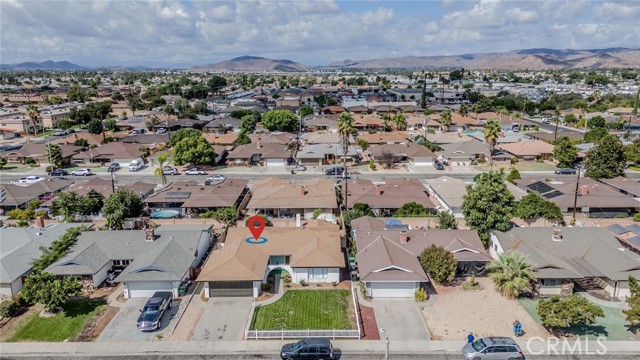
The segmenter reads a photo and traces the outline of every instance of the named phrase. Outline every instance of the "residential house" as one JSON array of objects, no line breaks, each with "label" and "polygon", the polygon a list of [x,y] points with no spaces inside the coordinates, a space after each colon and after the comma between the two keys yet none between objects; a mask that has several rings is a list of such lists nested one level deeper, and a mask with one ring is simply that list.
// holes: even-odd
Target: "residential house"
[{"label": "residential house", "polygon": [[59,223],[46,226],[30,227],[6,227],[0,228],[0,300],[10,298],[17,294],[22,288],[24,280],[31,272],[34,260],[38,259],[42,254],[40,247],[47,248],[70,228],[85,224],[67,223]]},{"label": "residential house", "polygon": [[337,120],[340,116],[337,114],[321,114],[319,115],[311,115],[307,116],[304,120],[304,124],[307,129],[314,131],[328,130],[331,131],[337,131]]},{"label": "residential house", "polygon": [[58,193],[68,188],[74,181],[51,178],[47,179],[31,184],[25,185],[19,184],[0,184],[0,209],[5,212],[18,208],[25,209],[31,201],[38,200],[45,202],[54,197]]},{"label": "residential house", "polygon": [[416,202],[422,205],[430,211],[435,211],[435,206],[429,197],[427,189],[424,186],[418,179],[387,179],[383,182],[374,182],[367,180],[358,179],[356,180],[349,180],[346,185],[348,193],[348,204],[351,208],[355,203],[361,203],[368,204],[373,210],[376,216],[391,216],[404,204],[410,202]]},{"label": "residential house", "polygon": [[[49,144],[27,143],[17,150],[11,150],[4,154],[8,164],[24,164],[28,159],[32,159],[38,165],[45,167],[50,165],[50,161],[47,155],[46,150]],[[65,145],[59,144],[62,153],[63,163],[66,164],[70,163],[74,156],[80,154],[83,149],[81,146]]]},{"label": "residential house", "polygon": [[507,232],[492,231],[490,235],[490,253],[495,258],[507,251],[515,251],[527,257],[533,264],[534,273],[537,280],[536,293],[543,295],[572,295],[574,291],[581,288],[586,290],[595,289],[603,289],[609,296],[622,299],[630,295],[628,280],[629,275],[640,278],[640,254],[624,249],[614,235],[606,228],[584,227],[566,227],[560,228],[538,227],[516,227]]},{"label": "residential house", "polygon": [[384,122],[381,117],[375,114],[359,113],[354,113],[353,118],[352,127],[360,131],[377,130],[382,130],[384,126]]},{"label": "residential house", "polygon": [[442,176],[434,179],[426,179],[425,182],[428,190],[431,197],[437,200],[440,208],[454,215],[455,217],[460,218],[464,217],[462,210],[463,199],[466,192],[466,187],[467,185],[463,180],[454,178],[447,176]]},{"label": "residential house", "polygon": [[146,198],[144,201],[151,211],[163,209],[172,209],[180,211],[183,216],[193,213],[199,213],[222,208],[226,208],[235,206],[238,210],[242,210],[245,204],[248,195],[247,180],[235,179],[225,179],[223,182],[212,185],[201,185],[194,181],[177,181],[170,184]]},{"label": "residential house", "polygon": [[334,144],[328,143],[326,144],[307,144],[300,150],[298,150],[295,157],[299,163],[309,166],[318,166],[329,165],[334,161],[341,162],[344,155],[350,163],[358,154],[356,147],[349,145],[346,156],[343,152],[343,148],[341,144]]},{"label": "residential house", "polygon": [[159,123],[153,126],[154,129],[162,128],[166,128],[170,131],[176,131],[183,128],[192,128],[200,130],[209,122],[204,120],[190,119],[169,119]]},{"label": "residential house", "polygon": [[205,130],[206,129],[210,131],[224,132],[231,131],[236,132],[240,132],[240,127],[241,119],[234,118],[229,116],[224,116],[226,117],[218,118],[214,119],[205,126]]},{"label": "residential house", "polygon": [[396,131],[392,132],[367,133],[359,134],[358,140],[362,139],[371,145],[376,144],[405,144],[410,142],[410,136],[408,132],[400,131]]},{"label": "residential house", "polygon": [[563,128],[559,128],[557,133],[552,132],[538,131],[528,132],[526,135],[534,140],[551,141],[557,138],[565,137],[569,137],[571,139],[583,140],[585,134],[580,132],[569,130]]},{"label": "residential house", "polygon": [[250,166],[283,167],[293,162],[293,158],[286,145],[271,143],[262,143],[261,141],[257,141],[253,143],[238,146],[227,155],[227,165],[232,166]]},{"label": "residential house", "polygon": [[443,158],[447,159],[450,164],[469,165],[474,161],[486,161],[489,157],[489,149],[487,144],[474,140],[470,140],[463,142],[439,145],[442,150],[441,154]]},{"label": "residential house", "polygon": [[22,115],[17,115],[10,117],[5,117],[0,120],[0,128],[7,129],[18,133],[27,134],[34,134],[38,131],[41,131],[43,128],[42,119],[40,116],[37,122],[35,127],[31,120],[28,116]]},{"label": "residential house", "polygon": [[544,141],[532,140],[534,141],[520,141],[513,143],[509,143],[499,144],[498,148],[514,156],[521,160],[529,161],[542,160],[552,160],[553,156],[554,146]]},{"label": "residential house", "polygon": [[266,144],[268,143],[273,144],[277,144],[288,145],[296,141],[297,135],[293,133],[289,132],[271,132],[267,134],[251,134],[250,138],[253,143],[261,142],[259,143]]},{"label": "residential house", "polygon": [[7,140],[14,139],[16,136],[16,131],[12,129],[4,128],[0,128],[0,140]]},{"label": "residential house", "polygon": [[640,255],[640,224],[635,224],[635,223],[627,226],[623,226],[619,224],[615,224],[608,226],[608,228],[625,248],[630,250]]},{"label": "residential house", "polygon": [[226,146],[233,146],[236,142],[239,136],[239,133],[233,132],[224,134],[214,133],[202,133],[202,136],[206,139],[208,143]]},{"label": "residential house", "polygon": [[116,181],[114,182],[110,179],[105,179],[97,177],[93,177],[86,180],[77,182],[71,185],[67,190],[75,192],[79,195],[85,195],[93,190],[99,193],[106,198],[112,194],[114,189],[116,190],[124,189],[129,190],[140,196],[143,200],[148,196],[153,193],[156,184],[142,182],[142,180],[124,184],[120,184]]},{"label": "residential house", "polygon": [[151,228],[143,230],[97,231],[83,232],[67,255],[47,268],[46,271],[56,275],[80,277],[83,282],[90,283],[95,289],[105,280],[109,271],[121,271],[115,281],[123,284],[125,298],[149,297],[157,291],[171,291],[175,297],[179,296],[178,288],[183,280],[195,278],[194,273],[211,247],[214,237],[211,225],[163,225],[155,229]]},{"label": "residential house", "polygon": [[247,205],[248,212],[264,214],[269,217],[295,217],[299,215],[306,219],[313,219],[315,210],[320,209],[322,214],[337,215],[338,209],[334,182],[330,179],[318,178],[306,180],[294,180],[274,178],[268,178],[254,182],[252,189],[252,195]]},{"label": "residential house", "polygon": [[72,155],[71,159],[74,164],[82,164],[86,166],[99,166],[111,163],[118,163],[125,167],[134,160],[145,156],[146,152],[140,149],[145,147],[135,143],[128,143],[110,142],[92,149]]},{"label": "residential house", "polygon": [[599,181],[616,189],[621,193],[629,196],[637,200],[640,200],[640,180],[620,176],[610,179],[599,179]]},{"label": "residential house", "polygon": [[40,112],[41,118],[42,116],[43,127],[46,128],[52,129],[57,127],[58,122],[62,119],[68,118],[70,110],[69,108],[63,108],[57,109],[49,108],[51,109],[44,110]]},{"label": "residential house", "polygon": [[229,227],[225,240],[212,252],[199,275],[196,281],[204,283],[204,294],[206,298],[217,297],[259,297],[261,285],[267,282],[269,275],[279,277],[281,273],[289,273],[293,283],[305,282],[310,283],[331,283],[340,281],[340,269],[345,268],[345,257],[341,247],[340,230],[338,226],[308,227],[266,227],[262,233],[259,241],[254,240],[247,228],[239,227]]},{"label": "residential house", "polygon": [[143,134],[139,134],[129,135],[122,138],[119,141],[123,143],[132,144],[138,144],[138,148],[143,146],[150,149],[154,149],[160,145],[169,143],[170,137],[169,133],[162,134],[148,133]]},{"label": "residential house", "polygon": [[384,154],[389,153],[393,154],[398,162],[408,162],[415,166],[432,166],[437,156],[426,147],[420,144],[408,143],[406,144],[389,144],[375,145],[368,148],[368,152],[378,163],[382,163]]}]

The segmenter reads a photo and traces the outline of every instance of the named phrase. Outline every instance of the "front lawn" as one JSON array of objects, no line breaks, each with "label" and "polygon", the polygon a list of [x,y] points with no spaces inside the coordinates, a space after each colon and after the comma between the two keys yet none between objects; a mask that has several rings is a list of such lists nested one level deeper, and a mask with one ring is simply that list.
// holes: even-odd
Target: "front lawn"
[{"label": "front lawn", "polygon": [[104,299],[81,299],[70,301],[63,306],[64,312],[48,318],[39,317],[39,314],[35,314],[22,325],[16,331],[7,341],[34,341],[57,342],[67,340],[73,341],[82,330],[87,322],[99,312],[105,305]]},{"label": "front lawn", "polygon": [[251,325],[251,330],[272,330],[289,329],[294,330],[317,329],[352,329],[349,313],[350,291],[346,290],[291,290],[285,292],[282,298],[275,303],[255,308]]}]

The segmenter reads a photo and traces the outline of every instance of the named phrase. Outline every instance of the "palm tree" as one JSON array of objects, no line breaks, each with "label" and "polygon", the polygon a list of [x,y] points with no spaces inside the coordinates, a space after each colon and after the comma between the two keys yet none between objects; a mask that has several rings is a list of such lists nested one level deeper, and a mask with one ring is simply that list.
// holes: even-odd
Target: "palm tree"
[{"label": "palm tree", "polygon": [[[34,128],[34,134],[37,135],[37,125],[40,112],[36,105],[28,105],[26,109],[27,116],[29,117]],[[27,133],[27,139],[29,139],[28,136],[28,130]]]},{"label": "palm tree", "polygon": [[156,125],[160,124],[161,122],[158,117],[154,115],[154,116],[144,124],[147,126],[148,131],[152,131],[153,127]]},{"label": "palm tree", "polygon": [[489,277],[493,280],[498,290],[504,296],[511,298],[515,298],[524,293],[530,293],[532,289],[532,284],[535,280],[531,262],[521,254],[511,251],[499,254],[499,258],[489,263],[487,269],[490,273]]},{"label": "palm tree", "polygon": [[499,123],[495,119],[491,119],[484,125],[483,129],[483,133],[485,140],[489,146],[490,153],[489,156],[490,161],[490,165],[492,165],[492,160],[493,152],[497,143],[497,139],[498,139],[501,133],[501,128]]},{"label": "palm tree", "polygon": [[465,117],[468,116],[469,112],[468,107],[466,104],[462,104],[460,107],[459,113],[460,115]]},{"label": "palm tree", "polygon": [[[341,139],[341,143],[343,152],[343,156],[344,176],[346,177],[347,173],[346,160],[346,156],[348,152],[349,144],[349,138],[353,131],[353,115],[349,112],[346,111],[341,113],[337,121],[338,132]],[[347,204],[347,181],[344,181],[345,193],[344,199],[344,203],[345,209],[348,209]]]},{"label": "palm tree", "polygon": [[161,154],[157,156],[157,159],[153,160],[152,161],[152,165],[156,166],[156,169],[154,171],[154,175],[160,178],[161,180],[162,185],[166,185],[167,181],[166,175],[165,175],[163,170],[165,166],[169,166],[171,164],[171,160],[170,160],[168,155],[166,154]]},{"label": "palm tree", "polygon": [[405,129],[407,125],[407,122],[405,117],[401,112],[397,112],[399,113],[396,113],[392,120],[397,130]]},{"label": "palm tree", "polygon": [[447,133],[450,129],[450,127],[453,123],[451,110],[446,110],[441,114],[440,119],[440,123]]}]

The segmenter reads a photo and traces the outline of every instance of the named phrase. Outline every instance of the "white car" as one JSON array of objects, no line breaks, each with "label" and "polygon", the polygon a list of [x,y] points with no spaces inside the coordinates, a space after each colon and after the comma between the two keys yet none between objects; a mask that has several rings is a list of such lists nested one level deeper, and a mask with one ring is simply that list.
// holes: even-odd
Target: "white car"
[{"label": "white car", "polygon": [[79,168],[81,169],[77,169],[72,172],[71,171],[71,175],[76,176],[89,176],[93,174],[90,169],[84,168]]},{"label": "white car", "polygon": [[207,175],[207,173],[205,171],[198,168],[192,168],[186,171],[185,172],[186,175]]},{"label": "white car", "polygon": [[208,177],[205,180],[205,185],[217,185],[225,181],[226,177],[224,175],[216,174],[216,175]]},{"label": "white car", "polygon": [[45,179],[39,176],[27,176],[29,177],[24,177],[19,179],[19,183],[20,183],[32,184],[43,180]]},{"label": "white car", "polygon": [[63,130],[59,130],[54,133],[53,132],[53,136],[62,136],[67,135],[67,131]]}]

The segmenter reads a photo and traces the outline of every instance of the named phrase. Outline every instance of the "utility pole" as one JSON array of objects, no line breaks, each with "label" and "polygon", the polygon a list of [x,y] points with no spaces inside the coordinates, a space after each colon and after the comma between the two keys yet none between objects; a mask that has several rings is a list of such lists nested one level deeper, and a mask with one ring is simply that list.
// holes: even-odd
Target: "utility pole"
[{"label": "utility pole", "polygon": [[576,213],[577,201],[579,189],[579,183],[580,177],[581,167],[577,167],[577,175],[575,192],[574,197],[572,220],[572,221],[575,226],[576,218]]},{"label": "utility pole", "polygon": [[111,175],[111,181],[112,193],[113,193],[117,192],[115,190],[115,174],[112,170]]}]

